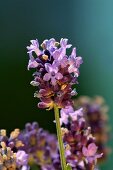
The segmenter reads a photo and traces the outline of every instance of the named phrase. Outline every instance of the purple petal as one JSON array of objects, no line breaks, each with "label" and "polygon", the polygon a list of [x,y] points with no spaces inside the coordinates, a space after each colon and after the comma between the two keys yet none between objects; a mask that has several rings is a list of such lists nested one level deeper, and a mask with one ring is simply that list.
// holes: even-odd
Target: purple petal
[{"label": "purple petal", "polygon": [[66,48],[64,47],[60,48],[59,49],[54,51],[53,53],[53,57],[55,60],[60,62],[64,57],[66,53]]},{"label": "purple petal", "polygon": [[29,50],[28,53],[32,53],[30,52],[34,50],[34,46],[32,45],[25,47]]},{"label": "purple petal", "polygon": [[73,48],[72,50],[71,57],[72,55],[75,59],[76,55],[76,48]]},{"label": "purple petal", "polygon": [[51,71],[55,72],[56,75],[58,71],[58,66],[55,64],[52,65],[53,70]]},{"label": "purple petal", "polygon": [[54,47],[55,46],[55,42],[56,42],[54,38],[51,38],[48,42],[48,48]]},{"label": "purple petal", "polygon": [[37,56],[41,55],[42,52],[38,49],[40,48],[37,48],[34,50],[37,55]]},{"label": "purple petal", "polygon": [[77,110],[73,113],[75,114],[82,117],[83,115],[83,108],[81,108]]},{"label": "purple petal", "polygon": [[101,158],[103,155],[103,153],[95,155],[95,159]]},{"label": "purple petal", "polygon": [[84,146],[83,145],[82,151],[83,155],[87,157],[89,156],[88,151],[88,149]]},{"label": "purple petal", "polygon": [[39,43],[37,39],[36,40],[32,40],[30,41],[35,47],[39,48]]},{"label": "purple petal", "polygon": [[96,154],[97,150],[98,147],[94,144],[96,143],[92,143],[88,145],[88,152],[89,156],[94,156]]},{"label": "purple petal", "polygon": [[16,155],[16,162],[18,166],[27,165],[28,161],[28,154],[25,153],[25,151],[19,150]]},{"label": "purple petal", "polygon": [[28,70],[31,68],[35,68],[39,65],[38,64],[35,60],[33,61],[29,60],[28,66]]},{"label": "purple petal", "polygon": [[69,73],[72,73],[73,72],[78,74],[78,68],[75,67],[75,65],[70,65],[68,68]]},{"label": "purple petal", "polygon": [[87,157],[87,161],[90,163],[93,163],[96,159],[93,157]]},{"label": "purple petal", "polygon": [[67,44],[68,39],[65,39],[61,38],[60,43],[61,47],[62,46],[68,45]]},{"label": "purple petal", "polygon": [[45,97],[44,101],[45,100],[45,102],[43,101],[38,103],[38,107],[41,108],[47,108],[51,110],[53,107],[53,101],[50,99],[46,99]]},{"label": "purple petal", "polygon": [[56,60],[58,60],[59,56],[60,58],[61,50],[57,49],[59,50],[55,50],[53,53],[53,58]]},{"label": "purple petal", "polygon": [[51,72],[57,73],[58,72],[58,68],[56,64],[54,63],[52,66],[50,63],[46,63],[45,66],[45,68],[48,73],[53,73]]},{"label": "purple petal", "polygon": [[64,56],[61,61],[60,63],[62,68],[66,67],[68,65],[68,61],[67,56]]},{"label": "purple petal", "polygon": [[61,38],[60,43],[61,47],[65,48],[69,48],[73,45],[70,44],[66,44],[68,43],[68,39],[64,38],[65,39]]},{"label": "purple petal", "polygon": [[63,75],[60,73],[56,73],[55,78],[59,80],[63,78]]},{"label": "purple petal", "polygon": [[51,77],[51,81],[52,85],[56,86],[54,85],[56,85],[56,81],[55,77]]},{"label": "purple petal", "polygon": [[48,72],[52,72],[53,70],[52,65],[50,63],[46,63],[45,66],[46,71]]},{"label": "purple petal", "polygon": [[76,66],[78,69],[83,62],[82,57],[76,57]]},{"label": "purple petal", "polygon": [[97,161],[97,159],[102,157],[103,153],[99,154],[94,155],[96,156],[91,156],[87,157],[88,162],[92,163],[93,161]]},{"label": "purple petal", "polygon": [[21,170],[30,170],[30,167],[27,165],[23,165],[25,166],[22,166]]},{"label": "purple petal", "polygon": [[37,55],[38,56],[42,53],[39,49],[39,44],[37,39],[35,40],[31,40],[30,43],[31,41],[31,45],[29,46],[27,46],[28,52],[26,52],[30,54],[31,53],[32,55],[33,50]]},{"label": "purple petal", "polygon": [[43,78],[43,80],[48,81],[50,80],[51,76],[51,74],[50,73],[46,73]]},{"label": "purple petal", "polygon": [[39,44],[37,38],[36,40],[32,40],[29,42],[33,43],[29,46],[27,46],[27,49],[30,51],[27,53],[31,53],[29,52],[36,50],[34,49],[39,48]]},{"label": "purple petal", "polygon": [[66,47],[68,40],[69,39],[63,38],[65,39],[61,38],[60,43],[60,44],[62,47]]},{"label": "purple petal", "polygon": [[72,44],[69,44],[65,47],[67,48],[71,48],[72,46]]},{"label": "purple petal", "polygon": [[64,114],[68,114],[74,112],[74,110],[72,106],[70,105],[66,106],[66,107],[61,109],[61,114],[66,113]]},{"label": "purple petal", "polygon": [[51,40],[47,40],[47,39],[43,41],[42,45],[43,45],[45,49],[49,50],[50,54],[51,53],[58,47],[55,46],[55,42],[56,42],[54,38],[49,39]]},{"label": "purple petal", "polygon": [[69,116],[63,112],[61,114],[60,122],[62,126],[62,123],[67,124],[68,124],[68,118]]},{"label": "purple petal", "polygon": [[40,108],[47,108],[48,105],[46,104],[48,103],[40,102],[38,104],[39,109]]},{"label": "purple petal", "polygon": [[58,60],[54,60],[53,62],[53,66],[54,65],[58,68],[60,64]]},{"label": "purple petal", "polygon": [[83,108],[81,108],[77,110],[71,113],[70,114],[69,112],[70,118],[71,116],[73,121],[77,120],[78,115],[79,116],[83,118],[81,119],[84,120],[83,115]]}]

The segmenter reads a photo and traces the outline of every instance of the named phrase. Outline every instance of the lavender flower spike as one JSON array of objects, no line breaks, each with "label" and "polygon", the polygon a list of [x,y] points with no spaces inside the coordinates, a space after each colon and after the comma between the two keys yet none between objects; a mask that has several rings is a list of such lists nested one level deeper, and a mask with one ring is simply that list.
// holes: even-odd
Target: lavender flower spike
[{"label": "lavender flower spike", "polygon": [[103,154],[102,153],[98,154],[97,151],[98,148],[95,143],[95,139],[92,135],[91,132],[91,128],[87,126],[87,124],[84,117],[83,116],[83,109],[80,109],[75,111],[70,107],[62,109],[61,110],[61,120],[63,139],[65,146],[65,151],[67,162],[70,164],[73,169],[79,170],[85,170],[94,169],[96,168],[97,160],[97,159],[102,157]]},{"label": "lavender flower spike", "polygon": [[[72,103],[71,96],[78,94],[73,91],[73,85],[78,83],[77,78],[79,75],[79,68],[81,63],[82,65],[82,61],[81,57],[77,57],[76,54],[75,47],[72,51],[71,55],[69,57],[66,53],[66,50],[71,47],[71,44],[68,44],[68,39],[64,38],[64,40],[62,37],[59,44],[54,38],[52,38],[48,40],[44,40],[42,44],[41,43],[42,50],[39,49],[39,44],[37,39],[31,41],[31,45],[27,47],[29,55],[30,59],[29,57],[28,69],[32,68],[36,69],[36,70],[33,75],[34,77],[33,84],[38,84],[37,89],[38,87],[36,94],[35,92],[35,97],[40,98],[41,102],[38,105],[38,107],[43,108],[52,109],[54,105],[55,104],[58,108],[62,108],[66,106],[67,105],[71,105]],[[37,56],[33,56],[33,52],[35,52]],[[47,91],[45,92],[47,93],[42,93],[43,90]]]},{"label": "lavender flower spike", "polygon": [[108,116],[108,107],[104,99],[100,96],[96,96],[91,98],[87,96],[80,96],[79,98],[73,101],[75,108],[77,109],[81,107],[83,107],[84,113],[84,117],[85,115],[87,125],[91,127],[91,132],[93,136],[94,136],[96,140],[96,144],[98,147],[98,154],[103,153],[103,155],[100,160],[99,158],[98,164],[106,160],[111,151],[111,148],[108,147],[107,144],[108,141],[110,136],[110,128],[108,124],[109,117]]},{"label": "lavender flower spike", "polygon": [[[48,170],[48,169],[53,170],[61,170],[60,160],[59,155],[58,148],[58,144],[57,139],[55,135],[51,134],[39,127],[38,123],[36,122],[31,123],[27,123],[25,126],[25,128],[21,133],[19,137],[19,141],[20,140],[23,142],[24,146],[20,148],[22,150],[18,151],[18,157],[17,161],[19,165],[23,163],[24,163],[25,166],[27,162],[27,155],[23,152],[25,151],[29,156],[28,162],[30,165],[35,164],[40,167],[41,170],[43,169]],[[23,157],[23,162],[22,160]]]}]

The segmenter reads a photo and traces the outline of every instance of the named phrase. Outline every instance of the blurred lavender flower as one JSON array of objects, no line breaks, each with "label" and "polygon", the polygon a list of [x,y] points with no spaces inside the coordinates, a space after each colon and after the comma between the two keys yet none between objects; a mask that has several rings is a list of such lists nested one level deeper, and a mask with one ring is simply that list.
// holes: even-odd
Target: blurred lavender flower
[{"label": "blurred lavender flower", "polygon": [[17,151],[16,156],[16,163],[18,167],[20,167],[24,165],[24,167],[27,166],[28,162],[28,154],[26,154],[26,152],[22,150],[18,150],[20,151]]},{"label": "blurred lavender flower", "polygon": [[[33,74],[34,78],[34,79],[31,84],[38,87],[38,89],[35,93],[34,97],[40,98],[41,102],[38,103],[38,107],[52,109],[55,103],[59,108],[61,108],[72,103],[71,96],[78,94],[72,90],[72,88],[73,84],[77,84],[77,78],[79,75],[79,68],[81,63],[82,65],[82,58],[76,56],[76,52],[75,48],[73,48],[72,53],[69,57],[66,55],[66,49],[70,48],[72,44],[68,44],[68,39],[64,39],[62,38],[59,43],[53,38],[49,39],[51,40],[44,40],[42,44],[41,43],[42,50],[39,49],[39,45],[38,40],[31,40],[31,45],[26,47],[28,48],[29,58],[28,69],[33,68],[37,69],[35,70],[37,71]],[[33,56],[33,52],[35,52],[36,57]]]},{"label": "blurred lavender flower", "polygon": [[18,139],[22,141],[24,145],[25,146],[19,148],[23,150],[29,155],[29,164],[35,164],[39,166],[43,170],[59,170],[61,169],[60,162],[60,158],[59,154],[58,149],[57,139],[55,135],[52,135],[40,128],[36,122],[31,123],[33,124],[27,123],[25,127],[25,128],[20,134],[18,138]]},{"label": "blurred lavender flower", "polygon": [[4,142],[6,145],[6,146],[11,148],[12,150],[17,152],[19,147],[22,146],[23,146],[22,140],[21,142],[18,138],[19,133],[20,135],[20,130],[18,129],[13,129],[15,130],[11,132],[9,137],[8,137],[5,129],[1,129],[0,132],[0,142]]},{"label": "blurred lavender flower", "polygon": [[62,109],[61,110],[61,116],[60,120],[62,127],[62,131],[63,139],[65,146],[67,163],[69,163],[73,169],[74,170],[90,170],[96,168],[97,159],[103,156],[101,155],[103,154],[97,154],[97,148],[98,148],[95,143],[95,139],[92,135],[91,132],[91,128],[87,126],[85,119],[83,116],[83,109],[79,108],[81,109],[74,111],[72,107],[70,106],[67,107]]},{"label": "blurred lavender flower", "polygon": [[78,99],[74,100],[74,105],[76,109],[83,107],[84,113],[84,117],[85,115],[87,125],[91,127],[91,132],[95,138],[96,142],[96,144],[98,147],[98,153],[103,153],[103,155],[99,161],[101,161],[105,160],[110,152],[110,148],[107,147],[106,144],[109,139],[109,131],[110,127],[108,125],[108,116],[107,111],[108,113],[108,107],[105,103],[104,99],[102,97],[98,96],[92,98],[85,96],[80,96]]},{"label": "blurred lavender flower", "polygon": [[[7,147],[5,142],[0,142],[0,170],[29,170],[29,167],[27,163],[28,163],[28,155],[23,151],[18,151],[14,153],[12,149],[9,147]],[[21,153],[23,154],[20,154]]]}]

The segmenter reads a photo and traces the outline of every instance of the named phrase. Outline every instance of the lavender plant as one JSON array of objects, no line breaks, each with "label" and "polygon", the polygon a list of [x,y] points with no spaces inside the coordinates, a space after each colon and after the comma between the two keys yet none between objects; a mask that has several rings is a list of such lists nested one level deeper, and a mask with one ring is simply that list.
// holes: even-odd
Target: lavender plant
[{"label": "lavender plant", "polygon": [[[35,68],[35,71],[33,75],[34,79],[31,83],[33,86],[37,86],[37,90],[34,95],[34,96],[38,98],[42,101],[38,103],[38,107],[43,108],[48,108],[49,110],[53,108],[55,105],[59,108],[61,108],[72,103],[71,96],[72,96],[76,95],[76,91],[72,89],[73,85],[77,84],[77,78],[79,75],[79,68],[81,63],[82,65],[82,58],[76,56],[76,48],[73,48],[71,55],[68,57],[66,53],[66,49],[70,48],[72,44],[68,44],[68,39],[64,39],[62,38],[59,43],[54,40],[53,38],[49,40],[44,40],[42,44],[41,43],[42,50],[39,49],[39,45],[38,40],[31,40],[31,45],[27,47],[29,55],[29,58],[28,69],[33,68]],[[33,55],[35,52],[35,58]]]},{"label": "lavender plant", "polygon": [[[31,85],[36,86],[38,90],[34,93],[34,97],[41,99],[37,106],[40,108],[46,108],[47,110],[54,109],[55,115],[55,120],[58,140],[59,146],[60,157],[62,170],[95,170],[97,169],[96,165],[97,159],[101,157],[103,153],[97,154],[97,150],[98,148],[95,143],[95,138],[92,136],[90,127],[88,127],[83,116],[82,109],[74,111],[72,106],[73,104],[72,100],[72,96],[75,96],[77,93],[73,86],[78,83],[77,79],[79,75],[79,68],[83,61],[81,57],[76,57],[76,48],[73,48],[71,53],[68,57],[67,53],[67,49],[71,48],[72,44],[68,44],[68,39],[61,39],[59,44],[54,38],[48,40],[44,40],[41,45],[40,49],[38,40],[31,40],[31,45],[27,46],[29,57],[28,70],[32,68],[36,70],[33,74],[34,79],[31,81]],[[47,167],[43,170],[48,169],[52,169],[51,165]],[[61,119],[59,116],[59,109],[61,109]],[[61,124],[62,126],[62,132],[61,129]],[[32,125],[29,126],[32,127]]]},{"label": "lavender plant", "polygon": [[[101,140],[96,132],[102,132],[105,126],[102,123],[101,110],[101,104],[97,102],[92,104],[87,102],[79,105],[84,108],[79,108],[78,102],[76,102],[76,110],[72,107],[74,103],[72,99],[77,93],[73,86],[78,83],[77,79],[79,75],[79,68],[82,63],[82,58],[76,56],[76,48],[73,48],[71,54],[68,56],[66,52],[72,45],[68,43],[68,39],[61,39],[59,43],[53,38],[49,40],[44,40],[42,44],[40,50],[38,40],[31,40],[31,45],[27,46],[29,57],[28,70],[34,67],[35,71],[33,74],[34,79],[31,81],[31,85],[36,86],[37,90],[33,96],[41,99],[37,106],[40,108],[49,110],[54,108],[55,115],[55,119],[58,141],[55,135],[50,134],[46,131],[39,127],[38,122],[28,123],[25,125],[25,129],[21,131],[18,128],[11,132],[10,136],[8,137],[4,129],[0,130],[0,170],[30,170],[30,165],[35,164],[42,170],[98,170],[97,165],[97,159],[102,157],[103,153],[101,152],[102,150],[98,151],[100,146],[99,147],[98,140],[100,143]],[[93,125],[94,121],[99,116],[101,117],[97,123],[96,131]],[[102,133],[102,139],[106,136]],[[103,120],[104,124],[106,119]],[[59,113],[59,108],[60,110],[60,116]]]},{"label": "lavender plant", "polygon": [[[79,75],[79,68],[81,63],[82,65],[82,58],[76,56],[76,48],[73,48],[70,56],[67,56],[66,51],[67,49],[71,47],[71,44],[68,44],[68,39],[62,39],[61,38],[60,43],[55,41],[57,40],[53,39],[48,40],[44,40],[42,44],[41,43],[42,50],[39,49],[39,45],[38,40],[31,40],[31,45],[27,47],[29,55],[29,58],[28,69],[33,68],[35,68],[34,79],[31,83],[33,86],[37,86],[37,90],[34,95],[34,96],[38,98],[42,101],[38,103],[38,107],[42,108],[46,108],[49,110],[53,108],[54,108],[56,125],[58,140],[59,144],[60,156],[62,168],[64,170],[71,168],[69,166],[67,167],[65,158],[64,147],[62,140],[60,124],[59,119],[59,112],[58,108],[61,108],[66,106],[72,104],[72,100],[71,97],[75,95],[76,95],[76,91],[71,87],[76,84],[77,84],[77,78]],[[34,52],[36,57],[33,56]]]}]

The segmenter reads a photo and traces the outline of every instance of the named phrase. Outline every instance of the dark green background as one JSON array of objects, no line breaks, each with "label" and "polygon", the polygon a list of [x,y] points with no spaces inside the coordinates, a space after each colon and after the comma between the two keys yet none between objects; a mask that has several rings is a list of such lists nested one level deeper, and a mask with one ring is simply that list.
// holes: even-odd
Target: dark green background
[{"label": "dark green background", "polygon": [[[5,0],[0,2],[0,100],[0,128],[5,128],[9,131],[16,127],[23,128],[26,122],[37,120],[41,126],[42,126],[54,133],[55,129],[53,122],[54,117],[52,112],[48,112],[37,109],[36,104],[37,104],[37,100],[33,98],[33,93],[36,89],[29,85],[29,83],[32,79],[31,72],[27,72],[27,67],[28,57],[26,53],[26,47],[29,43],[29,40],[38,38],[40,42],[44,39],[53,37],[58,40],[62,37],[67,37],[73,45],[77,47],[77,53],[83,57],[84,63],[81,67],[81,74],[79,80],[80,84],[76,87],[79,94],[92,96],[97,94],[104,96],[110,108],[110,112],[109,113],[111,126],[113,122],[113,0],[72,0],[68,1],[64,0],[26,0],[13,0],[7,1]],[[113,170],[113,153],[107,162],[102,166],[102,170]],[[111,138],[110,144],[113,146]]]}]

